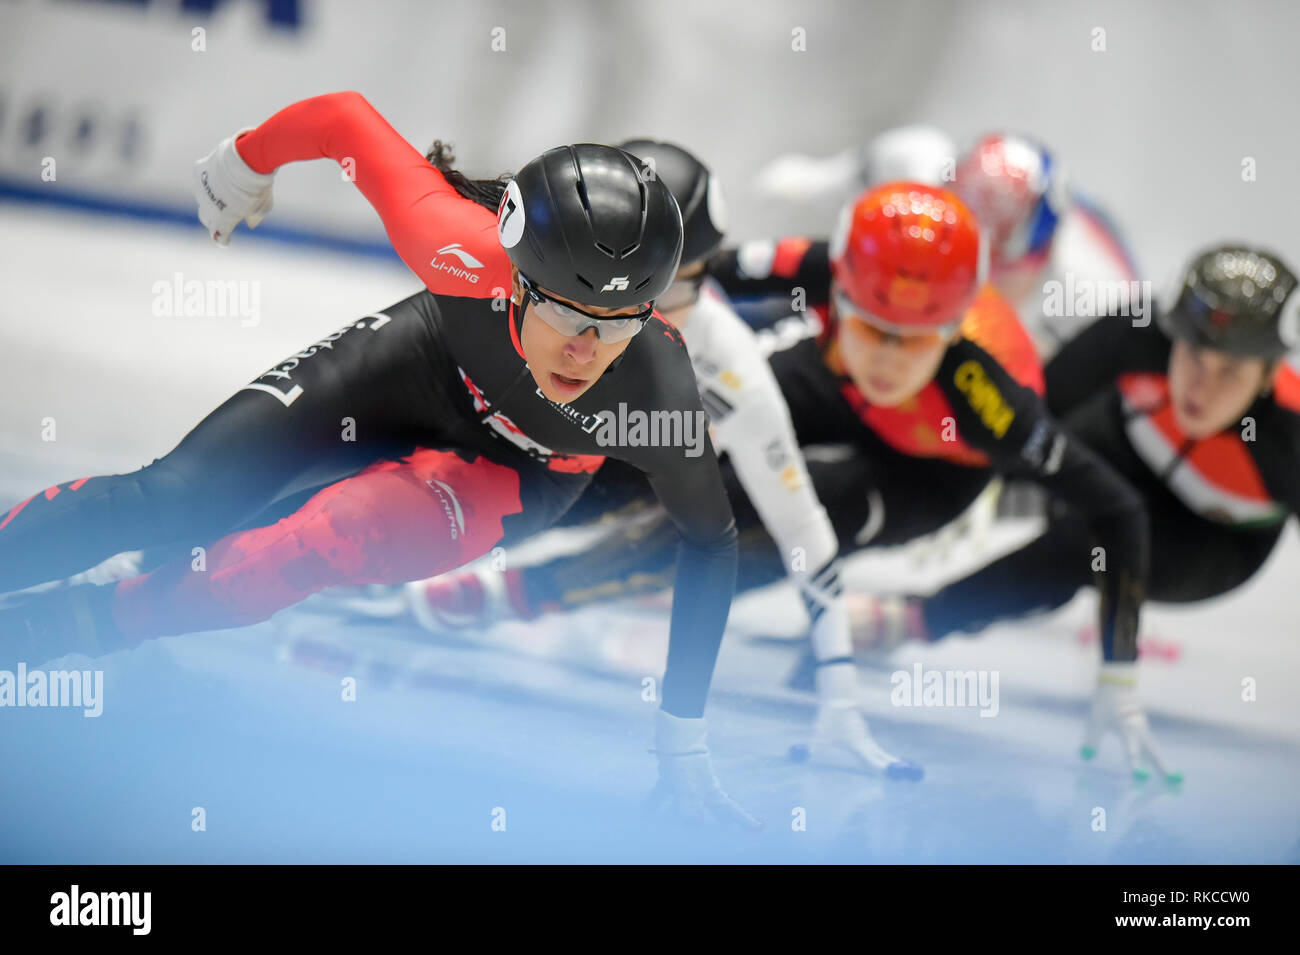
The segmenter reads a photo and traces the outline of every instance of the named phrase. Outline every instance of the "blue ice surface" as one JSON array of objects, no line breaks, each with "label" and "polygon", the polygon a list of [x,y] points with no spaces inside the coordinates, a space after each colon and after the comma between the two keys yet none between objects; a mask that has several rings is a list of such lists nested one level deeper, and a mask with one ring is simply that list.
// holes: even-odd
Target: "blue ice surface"
[{"label": "blue ice surface", "polygon": [[[158,641],[92,662],[69,656],[60,664],[104,669],[104,714],[90,720],[74,709],[0,709],[0,760],[7,782],[0,790],[0,863],[964,863],[1231,863],[1298,862],[1296,797],[1300,765],[1294,745],[1270,737],[1153,715],[1153,730],[1187,775],[1180,789],[1131,782],[1113,748],[1086,766],[1075,749],[1087,701],[1003,699],[1022,719],[920,727],[902,710],[872,715],[878,737],[928,769],[921,783],[892,782],[823,763],[794,764],[785,755],[812,717],[812,702],[715,692],[709,708],[716,772],[734,798],[767,821],[759,834],[647,817],[642,804],[657,775],[649,747],[653,705],[641,700],[639,680],[510,654],[498,647],[425,643],[397,628],[320,623],[323,638],[343,651],[338,661],[288,659],[272,625]],[[418,661],[401,653],[366,657],[368,645],[417,647]],[[341,680],[357,679],[357,700],[343,702]],[[195,806],[206,812],[206,830],[190,827]],[[1106,810],[1106,831],[1092,828],[1098,806]]]}]

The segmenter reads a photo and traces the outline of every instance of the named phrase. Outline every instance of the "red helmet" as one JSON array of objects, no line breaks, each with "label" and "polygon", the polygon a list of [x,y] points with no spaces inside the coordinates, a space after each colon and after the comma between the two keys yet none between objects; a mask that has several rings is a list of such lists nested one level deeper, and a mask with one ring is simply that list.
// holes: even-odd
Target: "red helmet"
[{"label": "red helmet", "polygon": [[914,182],[891,182],[871,188],[843,212],[830,252],[833,277],[841,292],[858,308],[881,324],[903,332],[928,330],[958,322],[987,278],[988,252],[973,212],[953,194],[943,189]]}]

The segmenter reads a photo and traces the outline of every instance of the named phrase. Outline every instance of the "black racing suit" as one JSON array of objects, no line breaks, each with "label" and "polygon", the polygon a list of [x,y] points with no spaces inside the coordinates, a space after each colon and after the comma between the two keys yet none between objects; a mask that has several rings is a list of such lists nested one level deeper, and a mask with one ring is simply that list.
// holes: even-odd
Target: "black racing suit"
[{"label": "black racing suit", "polygon": [[[0,518],[0,593],[75,574],[120,551],[179,544],[185,555],[149,573],[101,590],[93,605],[98,625],[131,643],[144,637],[248,624],[327,586],[345,583],[396,583],[444,572],[553,524],[579,496],[606,454],[643,473],[681,536],[663,706],[678,716],[700,716],[731,600],[736,562],[736,531],[712,447],[610,446],[599,415],[625,409],[704,416],[688,355],[676,330],[655,318],[587,393],[564,406],[545,399],[522,358],[513,306],[507,314],[499,300],[436,295],[424,290],[381,312],[360,319],[273,368],[239,391],[197,425],[172,452],[133,473],[76,480],[38,493]],[[275,501],[298,500],[307,500],[277,523],[257,516],[276,513]],[[197,573],[189,549],[205,547],[207,565]]]},{"label": "black racing suit", "polygon": [[[1095,322],[1062,348],[1046,368],[1048,403],[1070,433],[1121,473],[1143,497],[1151,524],[1152,547],[1148,597],[1177,604],[1223,595],[1245,582],[1260,568],[1277,543],[1288,515],[1300,511],[1300,409],[1284,406],[1269,392],[1258,397],[1238,423],[1208,438],[1194,441],[1181,433],[1170,407],[1167,374],[1171,344],[1154,322],[1136,328],[1128,318],[1106,317]],[[997,620],[1060,607],[1090,580],[1083,567],[1068,558],[1086,538],[1086,528],[1078,515],[1058,505],[1049,508],[1047,531],[1035,541],[926,599],[923,614],[933,637],[956,631],[974,632]]]}]

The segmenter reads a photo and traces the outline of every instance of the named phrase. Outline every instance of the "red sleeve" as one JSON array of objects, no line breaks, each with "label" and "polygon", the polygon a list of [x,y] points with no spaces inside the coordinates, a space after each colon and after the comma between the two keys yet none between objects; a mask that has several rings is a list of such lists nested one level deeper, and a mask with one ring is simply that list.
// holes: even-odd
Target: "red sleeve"
[{"label": "red sleeve", "polygon": [[1278,403],[1293,411],[1300,412],[1300,372],[1284,360],[1280,365],[1274,379],[1275,396]]},{"label": "red sleeve", "polygon": [[775,241],[749,241],[737,248],[723,250],[710,261],[708,271],[731,297],[745,299],[791,295],[796,288],[802,288],[807,307],[823,305],[828,301],[831,276],[828,242],[799,237],[788,237]]},{"label": "red sleeve", "polygon": [[237,151],[254,171],[267,174],[290,162],[328,158],[351,170],[354,183],[378,213],[395,250],[431,292],[470,297],[493,297],[495,288],[509,289],[511,264],[497,238],[495,213],[457,193],[439,172],[380,116],[362,95],[351,91],[323,95],[291,104],[236,141]]}]

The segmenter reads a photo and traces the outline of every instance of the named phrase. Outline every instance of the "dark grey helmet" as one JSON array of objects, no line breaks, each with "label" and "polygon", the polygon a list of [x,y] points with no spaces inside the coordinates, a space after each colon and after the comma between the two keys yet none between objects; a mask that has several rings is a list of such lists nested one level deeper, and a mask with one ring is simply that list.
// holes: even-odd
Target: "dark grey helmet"
[{"label": "dark grey helmet", "polygon": [[643,139],[634,139],[621,143],[620,148],[634,155],[647,166],[642,178],[652,175],[665,183],[677,200],[683,219],[684,243],[681,263],[695,262],[713,253],[723,241],[725,229],[725,214],[720,186],[705,165],[690,152],[672,143]]},{"label": "dark grey helmet", "polygon": [[1300,315],[1293,292],[1297,283],[1296,275],[1273,253],[1240,245],[1221,245],[1197,255],[1188,268],[1178,297],[1173,307],[1161,315],[1160,325],[1168,336],[1187,339],[1199,345],[1246,357],[1276,359],[1300,344]]},{"label": "dark grey helmet", "polygon": [[524,166],[509,183],[498,211],[498,235],[504,249],[520,272],[540,288],[590,307],[626,308],[652,302],[672,283],[679,263],[683,241],[682,218],[670,190],[659,180],[643,181],[637,159],[622,150],[606,145],[581,144],[552,148]]}]

